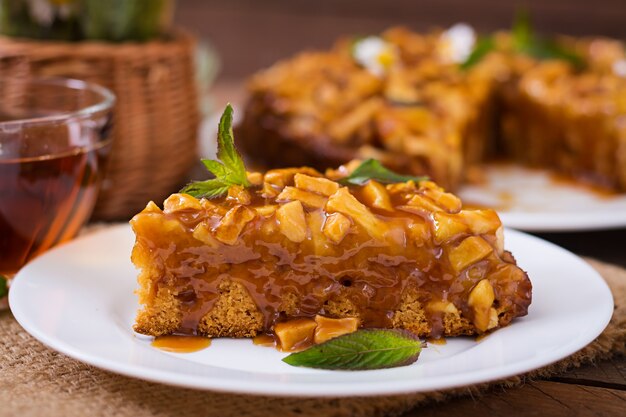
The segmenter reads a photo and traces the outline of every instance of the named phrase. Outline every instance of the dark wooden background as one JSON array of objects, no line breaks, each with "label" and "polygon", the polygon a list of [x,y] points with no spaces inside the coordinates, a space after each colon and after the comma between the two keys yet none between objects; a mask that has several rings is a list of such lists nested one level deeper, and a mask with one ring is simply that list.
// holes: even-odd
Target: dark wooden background
[{"label": "dark wooden background", "polygon": [[443,0],[435,1],[411,0],[178,0],[177,22],[190,29],[198,35],[211,41],[222,59],[221,79],[240,78],[283,57],[305,48],[323,48],[330,44],[338,35],[375,33],[390,26],[401,24],[422,30],[435,26],[447,26],[460,21],[468,22],[481,31],[508,28],[517,8],[525,7],[531,12],[536,29],[544,33],[564,33],[576,35],[604,35],[626,39],[626,0]]}]

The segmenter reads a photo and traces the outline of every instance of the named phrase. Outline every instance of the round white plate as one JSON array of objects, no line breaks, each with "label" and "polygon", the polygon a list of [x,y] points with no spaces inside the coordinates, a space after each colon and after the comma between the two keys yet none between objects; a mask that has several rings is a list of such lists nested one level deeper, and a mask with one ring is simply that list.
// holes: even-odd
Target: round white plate
[{"label": "round white plate", "polygon": [[626,194],[614,194],[600,193],[592,188],[572,182],[555,180],[553,175],[547,171],[512,165],[493,164],[485,166],[485,182],[478,185],[464,185],[458,194],[465,203],[493,208],[497,210],[505,226],[527,231],[548,232],[599,230],[626,227]]},{"label": "round white plate", "polygon": [[534,285],[533,302],[527,316],[477,342],[472,338],[449,338],[446,345],[429,345],[415,364],[393,369],[353,372],[316,370],[292,367],[280,361],[284,354],[271,348],[253,345],[249,339],[216,339],[210,347],[199,352],[183,354],[168,353],[152,348],[149,338],[134,334],[131,328],[138,304],[134,294],[136,272],[129,259],[133,238],[130,228],[124,225],[110,228],[78,239],[46,253],[22,269],[15,279],[10,292],[10,305],[16,319],[33,336],[50,347],[80,361],[124,375],[180,386],[220,391],[287,396],[348,396],[404,393],[437,390],[494,380],[529,371],[566,357],[588,344],[605,328],[613,312],[612,295],[602,278],[584,261],[561,248],[532,236],[510,230],[506,232],[506,244],[529,274]]}]

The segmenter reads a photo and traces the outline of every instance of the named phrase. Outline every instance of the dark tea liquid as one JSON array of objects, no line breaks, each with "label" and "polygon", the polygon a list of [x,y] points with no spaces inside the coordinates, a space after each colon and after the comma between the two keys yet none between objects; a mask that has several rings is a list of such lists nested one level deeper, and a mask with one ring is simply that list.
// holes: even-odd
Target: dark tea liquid
[{"label": "dark tea liquid", "polygon": [[67,154],[57,156],[12,160],[0,160],[0,274],[11,274],[17,272],[26,262],[52,246],[72,238],[90,215],[95,203],[105,161],[111,145],[108,140],[94,148],[69,150]]}]

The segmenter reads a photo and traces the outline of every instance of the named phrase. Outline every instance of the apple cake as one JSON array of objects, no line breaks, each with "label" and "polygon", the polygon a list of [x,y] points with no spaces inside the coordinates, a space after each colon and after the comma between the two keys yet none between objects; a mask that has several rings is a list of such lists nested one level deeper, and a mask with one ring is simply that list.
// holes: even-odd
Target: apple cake
[{"label": "apple cake", "polygon": [[494,210],[465,210],[457,197],[429,181],[412,181],[384,184],[371,179],[360,186],[341,182],[356,166],[354,162],[323,174],[312,168],[287,168],[247,174],[250,187],[230,186],[226,195],[210,199],[193,197],[183,193],[173,194],[165,201],[162,209],[152,202],[130,221],[137,239],[132,253],[132,262],[140,270],[138,295],[142,306],[136,318],[135,330],[146,335],[191,334],[212,337],[249,337],[274,332],[286,321],[310,327],[312,320],[351,318],[347,326],[406,329],[418,335],[435,337],[480,334],[509,324],[514,318],[526,315],[531,299],[531,281],[504,246],[501,221]]},{"label": "apple cake", "polygon": [[345,163],[354,158],[375,158],[396,171],[418,175],[427,174],[446,189],[454,190],[482,162],[494,157],[540,167],[546,167],[620,191],[626,191],[626,55],[620,42],[600,38],[584,39],[558,38],[552,43],[530,44],[521,49],[519,43],[532,36],[521,28],[476,41],[469,27],[458,25],[448,30],[422,34],[395,27],[377,36],[354,41],[342,39],[329,51],[306,52],[280,62],[254,75],[249,82],[249,94],[243,119],[239,126],[242,149],[250,157],[271,167],[308,165],[322,170]]}]

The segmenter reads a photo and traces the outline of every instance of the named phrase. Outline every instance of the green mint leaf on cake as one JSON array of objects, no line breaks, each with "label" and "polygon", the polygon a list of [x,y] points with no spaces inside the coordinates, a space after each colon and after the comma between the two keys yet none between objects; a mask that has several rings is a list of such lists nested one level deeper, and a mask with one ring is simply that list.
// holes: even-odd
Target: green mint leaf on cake
[{"label": "green mint leaf on cake", "polygon": [[420,177],[401,175],[387,169],[378,161],[374,159],[368,159],[361,163],[349,176],[342,178],[339,182],[344,185],[362,185],[366,183],[370,180],[374,180],[385,184],[412,181],[418,182],[427,180],[430,178],[424,176]]},{"label": "green mint leaf on cake", "polygon": [[[583,59],[573,51],[568,49],[567,47],[551,39],[540,37],[533,28],[530,16],[527,10],[521,9],[516,13],[511,30],[512,48],[513,52],[527,55],[539,60],[554,59],[567,61],[575,67],[580,68],[585,65]],[[466,70],[472,67],[478,63],[491,52],[497,50],[497,46],[493,35],[479,39],[469,57],[461,64],[461,68]]]},{"label": "green mint leaf on cake", "polygon": [[564,60],[578,68],[582,67],[584,63],[581,57],[564,46],[550,39],[543,38],[536,34],[533,28],[530,16],[527,10],[523,9],[516,14],[512,29],[512,35],[513,47],[516,52],[528,55],[539,60],[552,59]]},{"label": "green mint leaf on cake", "polygon": [[244,187],[250,186],[247,176],[243,160],[236,148],[234,142],[234,136],[232,127],[233,111],[232,105],[228,104],[225,109],[219,121],[217,160],[213,160],[203,159],[202,162],[210,173],[211,172],[216,178],[203,181],[196,181],[189,184],[183,188],[180,192],[189,194],[197,198],[212,198],[220,196],[227,193],[230,185],[238,185]]},{"label": "green mint leaf on cake", "polygon": [[193,196],[197,198],[205,197],[206,198],[213,198],[218,197],[227,193],[229,189],[231,184],[222,181],[218,179],[210,179],[205,181],[199,181],[189,184],[180,191],[181,193],[185,193]]},{"label": "green mint leaf on cake", "polygon": [[525,9],[519,9],[516,13],[511,31],[513,40],[514,48],[518,50],[522,50],[528,47],[534,40],[536,36],[535,35],[532,26],[529,12]]},{"label": "green mint leaf on cake", "polygon": [[416,335],[405,330],[391,329],[363,329],[355,332],[343,335],[307,349],[301,352],[291,354],[282,360],[292,366],[336,370],[366,370],[379,369],[403,366],[414,363],[418,358],[422,348],[422,344]]},{"label": "green mint leaf on cake", "polygon": [[472,67],[483,59],[486,55],[495,50],[495,42],[493,37],[480,37],[474,47],[474,48],[466,60],[461,64],[461,68],[465,70]]},{"label": "green mint leaf on cake", "polygon": [[8,295],[8,287],[7,280],[4,276],[0,275],[0,299],[1,299],[7,295]]},{"label": "green mint leaf on cake", "polygon": [[[227,104],[219,123],[218,136],[218,146],[217,157],[224,167],[228,172],[228,178],[234,183],[238,185],[246,186],[250,185],[247,179],[245,167],[243,160],[234,145],[234,136],[232,127],[233,109],[231,105]],[[210,165],[206,165],[207,160],[204,160],[205,165],[211,171]],[[212,163],[220,163],[216,161],[209,161]]]},{"label": "green mint leaf on cake", "polygon": [[546,40],[539,40],[527,46],[527,47],[523,52],[537,59],[543,60],[550,59],[563,60],[568,62],[576,68],[581,68],[584,66],[584,62],[582,58],[573,52],[552,41]]}]

